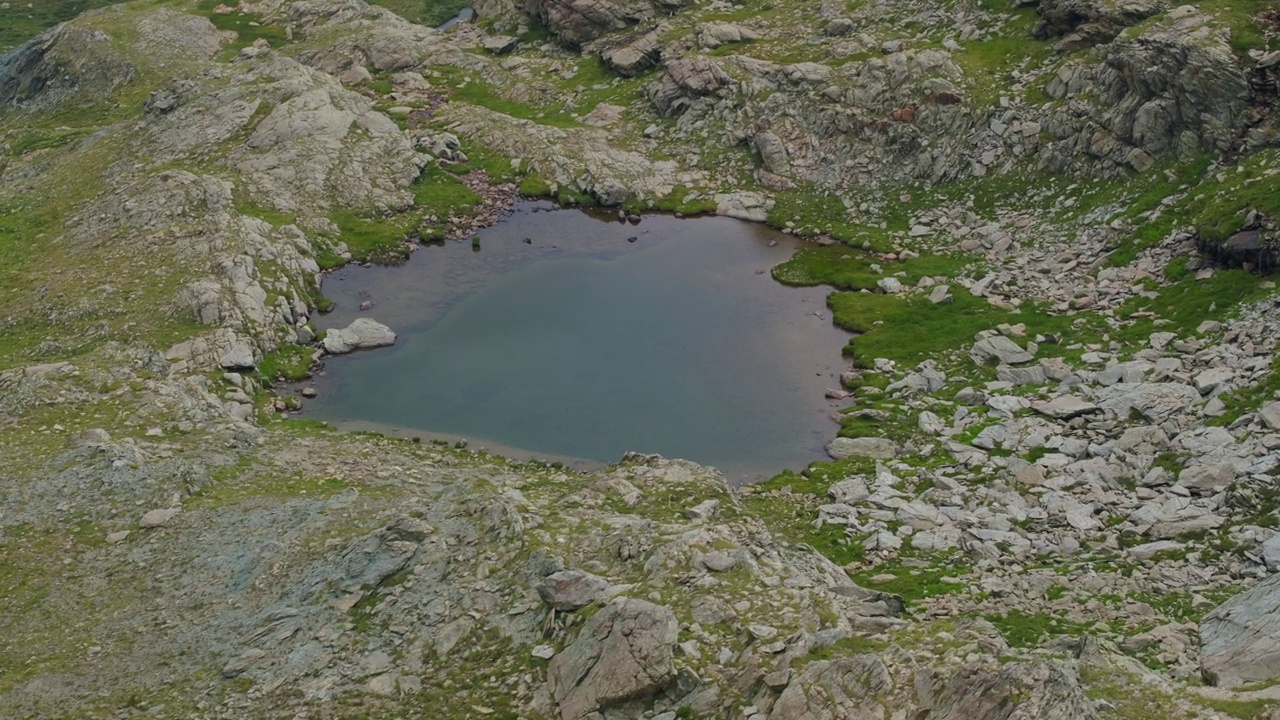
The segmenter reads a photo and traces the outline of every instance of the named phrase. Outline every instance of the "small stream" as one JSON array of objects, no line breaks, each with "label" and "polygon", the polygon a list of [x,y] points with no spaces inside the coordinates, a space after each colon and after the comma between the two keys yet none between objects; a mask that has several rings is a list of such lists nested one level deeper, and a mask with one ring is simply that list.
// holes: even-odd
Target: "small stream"
[{"label": "small stream", "polygon": [[400,267],[348,268],[325,279],[324,292],[338,303],[335,311],[321,319],[323,327],[342,327],[363,314],[389,325],[401,335],[395,347],[329,359],[314,384],[320,395],[307,403],[305,414],[349,428],[369,428],[431,438],[467,438],[472,444],[522,457],[586,461],[586,465],[616,461],[627,451],[653,452],[714,465],[739,480],[757,479],[816,460],[838,428],[829,417],[837,405],[823,397],[847,366],[839,353],[849,336],[832,326],[823,288],[789,288],[773,281],[767,271],[797,250],[798,241],[766,227],[725,218],[648,216],[637,226],[615,218],[531,201],[499,224],[480,232],[479,250],[459,242],[422,248]]}]

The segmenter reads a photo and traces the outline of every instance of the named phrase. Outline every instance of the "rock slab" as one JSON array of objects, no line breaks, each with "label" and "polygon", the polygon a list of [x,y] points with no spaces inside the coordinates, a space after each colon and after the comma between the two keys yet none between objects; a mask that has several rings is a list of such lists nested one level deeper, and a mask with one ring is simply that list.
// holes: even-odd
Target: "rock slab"
[{"label": "rock slab", "polygon": [[1201,647],[1200,660],[1201,673],[1207,682],[1224,687],[1232,687],[1250,683],[1270,681],[1280,677],[1280,575],[1273,575],[1246,592],[1232,598],[1209,613],[1200,624]]}]

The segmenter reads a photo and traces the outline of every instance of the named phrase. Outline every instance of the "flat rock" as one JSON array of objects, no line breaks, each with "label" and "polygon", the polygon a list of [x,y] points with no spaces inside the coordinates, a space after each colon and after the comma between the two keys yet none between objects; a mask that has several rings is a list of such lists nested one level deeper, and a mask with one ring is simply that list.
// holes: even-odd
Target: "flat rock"
[{"label": "flat rock", "polygon": [[1192,386],[1180,383],[1121,383],[1102,390],[1098,395],[1098,403],[1100,407],[1113,411],[1122,416],[1128,415],[1131,410],[1136,410],[1152,421],[1160,422],[1172,414],[1183,410],[1201,399],[1200,393]]},{"label": "flat rock", "polygon": [[892,441],[884,438],[868,437],[860,437],[858,438],[836,438],[825,447],[827,452],[833,459],[843,459],[855,456],[877,459],[891,459],[897,457],[900,451],[898,445]]},{"label": "flat rock", "polygon": [[397,336],[390,328],[369,318],[358,318],[345,328],[329,330],[322,343],[325,350],[331,354],[344,354],[360,349],[388,346],[394,344]]},{"label": "flat rock", "polygon": [[1162,552],[1169,552],[1181,550],[1185,547],[1185,543],[1169,540],[1160,540],[1132,547],[1127,549],[1126,553],[1131,557],[1138,560],[1147,560]]},{"label": "flat rock", "polygon": [[1035,412],[1058,419],[1070,419],[1078,416],[1095,412],[1099,410],[1098,406],[1079,397],[1072,395],[1061,395],[1047,402],[1032,403],[1031,407]]}]

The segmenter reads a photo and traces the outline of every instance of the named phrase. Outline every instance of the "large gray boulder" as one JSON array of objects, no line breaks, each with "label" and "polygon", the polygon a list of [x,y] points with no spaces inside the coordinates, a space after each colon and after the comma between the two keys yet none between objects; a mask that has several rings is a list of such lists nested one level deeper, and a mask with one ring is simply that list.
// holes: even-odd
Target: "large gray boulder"
[{"label": "large gray boulder", "polygon": [[325,350],[332,354],[344,354],[355,350],[393,345],[397,336],[390,328],[369,318],[355,319],[347,328],[328,330],[322,344]]},{"label": "large gray boulder", "polygon": [[678,622],[669,608],[637,599],[623,598],[602,609],[587,622],[576,640],[553,658],[548,668],[548,678],[552,695],[559,707],[562,720],[580,720],[600,711],[626,702],[650,697],[668,686],[675,678],[673,648],[678,636]]},{"label": "large gray boulder", "polygon": [[1136,410],[1153,422],[1162,422],[1171,414],[1182,411],[1201,400],[1199,392],[1192,386],[1180,383],[1121,383],[1102,390],[1098,395],[1098,404],[1101,408],[1112,411],[1122,416],[1128,415],[1132,410]]},{"label": "large gray boulder", "polygon": [[609,580],[580,570],[563,570],[547,576],[537,585],[537,591],[542,600],[558,611],[571,612],[596,602],[601,602],[608,598],[610,586]]},{"label": "large gray boulder", "polygon": [[1203,678],[1211,684],[1228,687],[1251,683],[1272,681],[1280,677],[1280,575],[1273,575],[1246,592],[1232,598],[1212,611],[1201,621],[1199,629],[1201,638],[1200,665]]}]

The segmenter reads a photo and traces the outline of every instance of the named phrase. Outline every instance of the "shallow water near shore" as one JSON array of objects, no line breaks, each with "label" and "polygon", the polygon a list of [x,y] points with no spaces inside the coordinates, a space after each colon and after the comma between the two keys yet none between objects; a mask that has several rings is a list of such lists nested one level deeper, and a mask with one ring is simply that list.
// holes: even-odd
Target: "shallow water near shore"
[{"label": "shallow water near shore", "polygon": [[480,233],[479,250],[459,241],[421,249],[402,267],[348,268],[325,279],[324,290],[338,307],[320,320],[321,328],[342,327],[363,314],[390,326],[400,335],[395,347],[330,358],[313,383],[320,396],[306,403],[305,414],[343,427],[389,429],[426,438],[467,438],[472,445],[550,459],[577,458],[601,463],[617,461],[626,451],[652,452],[716,466],[738,481],[757,479],[816,460],[838,428],[829,417],[838,404],[823,398],[847,366],[839,352],[849,336],[832,325],[823,288],[788,288],[770,279],[769,268],[791,257],[799,242],[767,227],[724,218],[645,217],[638,226],[621,222],[614,216],[552,207],[545,203],[522,203],[511,217]]}]

